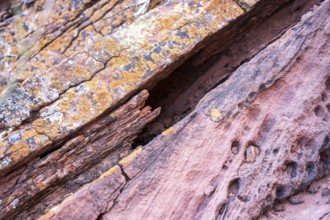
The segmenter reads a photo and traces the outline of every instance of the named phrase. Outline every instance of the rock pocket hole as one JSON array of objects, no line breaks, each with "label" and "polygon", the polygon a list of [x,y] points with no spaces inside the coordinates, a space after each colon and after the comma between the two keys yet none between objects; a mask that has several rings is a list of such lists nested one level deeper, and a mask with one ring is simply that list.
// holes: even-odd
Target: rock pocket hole
[{"label": "rock pocket hole", "polygon": [[238,194],[240,186],[240,180],[241,179],[237,178],[233,180],[229,183],[228,189],[228,193],[227,197],[229,198],[233,198],[236,197],[237,193]]},{"label": "rock pocket hole", "polygon": [[280,185],[282,186],[278,186],[276,190],[276,197],[274,197],[278,200],[280,200],[286,197],[288,193],[288,187],[284,185]]},{"label": "rock pocket hole", "polygon": [[287,163],[286,161],[286,171],[291,178],[293,178],[297,176],[297,170],[298,164],[296,162],[292,161],[288,161]]},{"label": "rock pocket hole", "polygon": [[234,154],[238,154],[238,153],[240,149],[240,144],[238,140],[234,140],[232,143],[231,148],[231,152]]}]

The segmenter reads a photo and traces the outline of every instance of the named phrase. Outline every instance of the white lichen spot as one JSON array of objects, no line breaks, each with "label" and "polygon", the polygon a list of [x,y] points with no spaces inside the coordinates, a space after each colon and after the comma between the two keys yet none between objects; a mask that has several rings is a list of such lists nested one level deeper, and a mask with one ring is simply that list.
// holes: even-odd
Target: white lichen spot
[{"label": "white lichen spot", "polygon": [[1,167],[7,167],[9,165],[10,161],[6,156],[1,162]]},{"label": "white lichen spot", "polygon": [[77,89],[77,93],[80,94],[87,95],[89,93],[90,89],[89,87],[84,85],[85,84],[82,84],[78,86]]},{"label": "white lichen spot", "polygon": [[54,112],[58,112],[62,109],[57,105],[52,105],[44,109],[40,115],[43,118],[50,116],[50,115],[56,113]]},{"label": "white lichen spot", "polygon": [[165,64],[169,64],[173,62],[172,61],[168,56],[165,61],[167,63]]},{"label": "white lichen spot", "polygon": [[134,14],[135,17],[137,17],[141,15],[146,13],[148,10],[150,4],[150,0],[138,0],[137,4],[138,8],[138,9]]},{"label": "white lichen spot", "polygon": [[57,112],[53,114],[48,117],[49,121],[53,123],[61,123],[63,119],[63,113],[61,112]]}]

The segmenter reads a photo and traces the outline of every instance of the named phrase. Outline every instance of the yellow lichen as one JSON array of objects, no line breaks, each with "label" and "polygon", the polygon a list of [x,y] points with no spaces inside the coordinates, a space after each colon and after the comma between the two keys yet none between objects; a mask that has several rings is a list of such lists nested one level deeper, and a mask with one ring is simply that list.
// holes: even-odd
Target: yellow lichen
[{"label": "yellow lichen", "polygon": [[44,214],[44,215],[37,219],[40,220],[45,220],[49,219],[56,213],[57,207],[56,205],[55,207],[54,207]]},{"label": "yellow lichen", "polygon": [[174,127],[171,127],[166,130],[162,132],[162,135],[165,136],[171,135],[174,131],[175,130]]},{"label": "yellow lichen", "polygon": [[26,156],[30,153],[30,149],[29,148],[26,144],[27,143],[24,143],[20,142],[16,144],[12,146],[11,145],[10,151],[12,152],[11,157],[14,161],[18,161],[22,158]]},{"label": "yellow lichen", "polygon": [[138,148],[131,153],[131,154],[124,158],[118,163],[121,165],[126,165],[130,164],[133,160],[135,158],[142,152],[142,148],[140,147]]},{"label": "yellow lichen", "polygon": [[118,165],[116,165],[104,173],[97,179],[93,182],[98,182],[105,178],[105,177],[109,177],[110,176],[116,172],[120,169]]},{"label": "yellow lichen", "polygon": [[218,121],[221,116],[221,112],[217,109],[216,108],[212,108],[211,111],[211,115],[213,120]]},{"label": "yellow lichen", "polygon": [[24,130],[21,134],[22,141],[23,140],[27,140],[29,138],[33,137],[38,134],[36,130],[34,129],[28,129]]}]

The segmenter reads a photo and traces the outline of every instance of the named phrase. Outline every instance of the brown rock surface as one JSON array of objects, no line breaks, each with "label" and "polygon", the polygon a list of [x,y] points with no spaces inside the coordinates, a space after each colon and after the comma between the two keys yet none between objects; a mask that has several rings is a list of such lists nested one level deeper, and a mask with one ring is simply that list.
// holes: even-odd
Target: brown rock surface
[{"label": "brown rock surface", "polygon": [[[13,0],[5,4],[0,33],[1,56],[0,79],[2,88],[6,87],[0,97],[0,219],[114,219],[308,219],[316,208],[315,219],[326,219],[330,211],[327,198],[330,193],[329,180],[330,77],[329,24],[330,0],[324,2],[300,18],[315,1],[225,1],[160,1],[68,1],[68,4],[41,0],[22,3]],[[273,16],[275,23],[264,21]],[[274,24],[273,29],[261,32]]]}]

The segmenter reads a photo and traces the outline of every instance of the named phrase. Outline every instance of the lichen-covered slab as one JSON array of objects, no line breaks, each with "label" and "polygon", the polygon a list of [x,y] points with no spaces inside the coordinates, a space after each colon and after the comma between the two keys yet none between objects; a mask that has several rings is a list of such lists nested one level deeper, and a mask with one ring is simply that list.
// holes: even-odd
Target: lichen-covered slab
[{"label": "lichen-covered slab", "polygon": [[[90,44],[97,39],[108,34],[112,33],[120,27],[132,23],[140,14],[135,13],[145,4],[140,4],[138,0],[81,0],[71,1],[67,0],[59,2],[52,0],[20,1],[13,1],[8,2],[9,6],[3,6],[7,13],[14,12],[7,16],[5,20],[0,24],[0,91],[15,81],[22,81],[31,75],[43,73],[49,68],[59,63],[64,59],[77,52],[82,51],[86,44]],[[146,11],[156,7],[165,0],[152,0]]]},{"label": "lichen-covered slab", "polygon": [[90,57],[87,53],[78,53],[67,59],[59,65],[52,68],[45,74],[40,74],[28,79],[21,84],[14,84],[0,99],[0,119],[2,119],[1,124],[5,127],[16,127],[20,125],[23,120],[27,119],[32,111],[38,110],[43,106],[59,98],[60,95],[73,86],[89,80],[100,70],[105,67],[103,64]]},{"label": "lichen-covered slab", "polygon": [[[32,217],[28,210],[27,203],[34,204],[35,198],[42,198],[45,203],[46,197],[53,194],[46,191],[62,188],[60,183],[70,185],[70,187],[63,187],[62,192],[56,194],[57,198],[50,200],[54,206],[58,200],[61,201],[65,195],[75,191],[75,185],[81,186],[80,182],[87,183],[95,179],[106,170],[117,164],[121,157],[125,156],[130,150],[131,141],[144,127],[148,123],[156,118],[160,112],[159,108],[152,111],[149,106],[143,106],[148,96],[148,92],[144,90],[112,112],[103,116],[86,127],[79,134],[72,137],[60,147],[35,161],[29,163],[20,170],[20,178],[25,179],[13,185],[9,184],[16,178],[8,177],[0,178],[0,200],[2,200],[0,207],[1,219],[11,219],[15,217],[19,214],[25,219],[31,217],[35,220],[35,216],[41,215],[48,206],[38,207],[38,213],[34,212]],[[38,134],[27,129],[25,136],[30,132],[30,136]],[[13,153],[14,156],[22,156],[18,155]]]},{"label": "lichen-covered slab", "polygon": [[[107,199],[107,212],[99,211],[98,219],[257,219],[280,201],[290,197],[316,180],[330,173],[330,139],[329,135],[330,125],[330,76],[329,67],[330,55],[329,46],[330,26],[328,13],[330,8],[330,1],[327,0],[315,11],[305,16],[303,21],[291,28],[279,39],[268,46],[246,63],[238,68],[228,80],[211,91],[203,98],[195,110],[184,119],[164,132],[142,148],[138,148],[130,155],[117,163],[126,179],[126,183],[116,198],[102,197]],[[41,219],[58,219],[65,216],[75,219],[80,217],[79,213],[70,212],[69,206],[74,208],[80,204],[77,196],[87,190],[83,189],[44,215]],[[329,206],[319,205],[324,216],[328,217]],[[96,181],[89,185],[98,188],[100,182]],[[87,213],[91,204],[83,204]],[[309,219],[311,215],[300,215],[296,215]],[[329,196],[330,192],[328,188],[323,195]],[[90,208],[92,214],[98,213]]]},{"label": "lichen-covered slab", "polygon": [[[113,107],[120,101],[126,98],[135,91],[149,85],[166,76],[177,60],[182,60],[191,54],[204,39],[214,34],[244,13],[242,9],[233,1],[172,1],[172,3],[165,4],[140,17],[128,27],[122,28],[113,34],[99,39],[81,53],[75,54],[58,65],[52,68],[44,74],[32,76],[12,90],[6,92],[1,101],[0,118],[2,127],[11,129],[19,126],[24,121],[30,118],[31,111],[40,111],[31,123],[31,128],[38,133],[34,138],[40,138],[44,136],[54,142],[61,140],[96,118],[105,111]],[[26,158],[37,155],[46,150],[48,145],[40,144],[36,147],[26,140],[22,129],[6,135],[2,139],[4,144],[0,144],[0,175],[6,173],[12,166],[24,162]],[[19,138],[14,143],[6,141],[16,134]],[[16,149],[15,154],[20,156],[14,156],[12,149]],[[83,63],[90,63],[85,69]],[[11,109],[14,101],[15,107]]]}]

